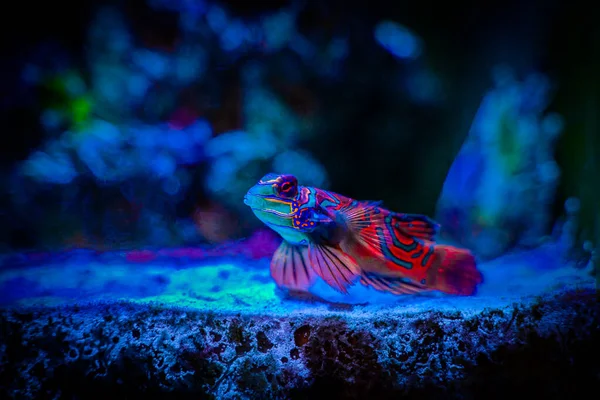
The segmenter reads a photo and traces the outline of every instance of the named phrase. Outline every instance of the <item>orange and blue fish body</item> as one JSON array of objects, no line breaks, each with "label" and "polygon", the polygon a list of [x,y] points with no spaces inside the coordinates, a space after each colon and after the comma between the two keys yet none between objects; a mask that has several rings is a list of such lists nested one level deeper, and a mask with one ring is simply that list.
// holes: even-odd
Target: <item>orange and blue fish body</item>
[{"label": "orange and blue fish body", "polygon": [[358,281],[377,290],[399,294],[406,294],[434,290],[457,295],[473,295],[483,278],[476,267],[475,258],[468,250],[435,243],[435,238],[439,225],[424,215],[395,213],[382,207],[380,202],[354,200],[338,194],[313,187],[299,186],[296,178],[291,175],[267,174],[247,192],[244,202],[262,222],[278,233],[284,240],[273,256],[270,266],[271,274],[278,286],[306,292],[318,276],[335,289],[347,294],[347,288]]}]

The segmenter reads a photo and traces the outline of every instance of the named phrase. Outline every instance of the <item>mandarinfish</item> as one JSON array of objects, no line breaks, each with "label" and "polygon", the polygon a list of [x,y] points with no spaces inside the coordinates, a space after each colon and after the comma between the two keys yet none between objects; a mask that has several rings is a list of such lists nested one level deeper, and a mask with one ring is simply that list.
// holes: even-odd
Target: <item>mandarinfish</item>
[{"label": "mandarinfish", "polygon": [[280,175],[271,173],[266,175],[246,193],[244,201],[258,218],[282,237],[283,241],[274,254],[270,264],[271,274],[278,286],[306,292],[318,275],[341,293],[347,293],[347,288],[359,280],[362,284],[379,290],[396,294],[406,294],[434,290],[456,295],[473,295],[483,278],[476,266],[475,259],[469,250],[435,243],[435,236],[440,226],[425,215],[396,213],[381,207],[381,202],[359,201],[331,192],[313,187],[299,186],[296,178],[291,175]]}]

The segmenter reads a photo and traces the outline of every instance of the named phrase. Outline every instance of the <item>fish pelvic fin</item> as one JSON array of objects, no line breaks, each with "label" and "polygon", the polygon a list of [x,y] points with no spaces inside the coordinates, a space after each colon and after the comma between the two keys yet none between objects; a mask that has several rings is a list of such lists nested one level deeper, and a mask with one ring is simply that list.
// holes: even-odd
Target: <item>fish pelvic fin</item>
[{"label": "fish pelvic fin", "polygon": [[312,267],[308,255],[308,247],[293,245],[284,240],[275,252],[270,263],[270,272],[272,277],[278,286],[293,290],[302,291],[308,291],[309,287],[313,284],[317,276]]}]

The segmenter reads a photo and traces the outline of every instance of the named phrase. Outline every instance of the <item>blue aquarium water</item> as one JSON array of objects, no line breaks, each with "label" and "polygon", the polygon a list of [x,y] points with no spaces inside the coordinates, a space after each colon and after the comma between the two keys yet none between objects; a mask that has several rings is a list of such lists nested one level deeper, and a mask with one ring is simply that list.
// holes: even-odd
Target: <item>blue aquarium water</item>
[{"label": "blue aquarium water", "polygon": [[45,255],[43,262],[28,262],[13,266],[7,261],[0,270],[0,304],[5,307],[57,306],[121,301],[170,307],[187,307],[196,310],[226,313],[258,314],[272,316],[300,313],[329,313],[332,304],[354,304],[358,313],[388,312],[393,309],[404,311],[444,310],[477,311],[490,307],[501,307],[523,300],[528,301],[545,294],[567,290],[590,289],[595,287],[595,278],[589,268],[576,267],[566,262],[560,246],[554,243],[548,243],[536,249],[513,253],[478,265],[484,275],[484,283],[480,285],[475,296],[459,297],[436,292],[399,296],[382,292],[357,284],[351,287],[347,296],[337,292],[320,279],[311,287],[311,292],[323,300],[310,302],[289,298],[284,290],[277,288],[269,273],[269,258],[254,260],[242,257],[212,257],[207,260],[191,260],[174,256],[152,261],[130,262],[119,253],[98,255],[93,252],[80,251],[54,258],[52,254]]},{"label": "blue aquarium water", "polygon": [[[597,19],[577,3],[560,0],[443,3],[369,1],[369,7],[348,2],[208,0],[165,1],[159,0],[94,1],[64,4],[59,1],[36,5],[20,2],[5,15],[0,82],[0,395],[2,399],[180,398],[185,399],[409,399],[580,398],[598,387],[600,214],[597,72],[600,68]],[[45,16],[33,24],[33,13]]]}]

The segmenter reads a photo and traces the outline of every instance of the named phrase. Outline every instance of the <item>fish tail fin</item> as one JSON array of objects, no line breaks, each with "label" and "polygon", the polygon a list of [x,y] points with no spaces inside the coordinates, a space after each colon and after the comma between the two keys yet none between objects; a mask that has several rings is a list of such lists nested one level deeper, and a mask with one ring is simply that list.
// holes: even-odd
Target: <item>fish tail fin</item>
[{"label": "fish tail fin", "polygon": [[459,248],[447,245],[435,245],[433,261],[430,266],[427,272],[427,285],[433,289],[441,291],[445,293],[456,295],[474,295],[476,292],[477,285],[483,282],[483,276],[476,266],[475,258],[469,250]]}]

